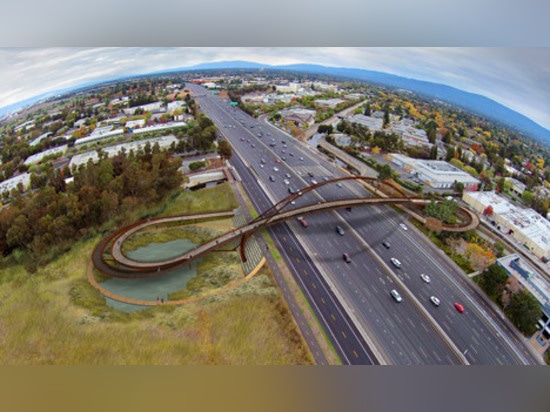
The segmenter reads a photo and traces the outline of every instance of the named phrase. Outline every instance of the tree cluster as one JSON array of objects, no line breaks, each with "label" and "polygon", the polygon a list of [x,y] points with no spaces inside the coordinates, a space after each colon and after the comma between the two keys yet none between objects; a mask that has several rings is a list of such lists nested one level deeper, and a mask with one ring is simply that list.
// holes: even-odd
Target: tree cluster
[{"label": "tree cluster", "polygon": [[153,148],[147,146],[138,152],[122,153],[112,158],[108,158],[101,152],[99,162],[95,165],[91,160],[74,171],[74,181],[66,185],[60,170],[50,174],[44,186],[25,196],[21,196],[17,191],[13,191],[11,204],[0,211],[0,250],[5,257],[17,249],[23,252],[25,266],[29,272],[34,272],[37,265],[62,252],[91,229],[100,227],[104,223],[115,217],[124,216],[141,204],[161,199],[169,192],[181,184],[182,177],[178,170],[181,162],[171,158],[169,153],[160,151],[157,144]]},{"label": "tree cluster", "polygon": [[458,204],[453,200],[445,199],[441,201],[437,202],[432,199],[430,203],[424,207],[424,214],[427,216],[436,218],[443,222],[448,224],[452,224],[456,223],[457,219],[456,214],[458,210]]}]

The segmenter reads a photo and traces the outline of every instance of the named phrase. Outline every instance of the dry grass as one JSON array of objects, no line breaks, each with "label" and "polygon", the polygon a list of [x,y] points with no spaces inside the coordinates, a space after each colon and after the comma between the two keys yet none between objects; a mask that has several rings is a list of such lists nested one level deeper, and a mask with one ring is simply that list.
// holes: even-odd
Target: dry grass
[{"label": "dry grass", "polygon": [[242,365],[259,364],[308,364],[312,362],[299,335],[286,310],[282,308],[279,295],[268,276],[264,275],[228,293],[199,303],[178,307],[158,307],[129,314],[118,312],[106,306],[104,299],[85,281],[85,272],[91,250],[98,238],[75,246],[72,251],[32,276],[27,275],[22,267],[12,267],[12,281],[4,283],[0,288],[0,364],[11,365],[77,364],[96,365],[135,365],[232,364]]}]

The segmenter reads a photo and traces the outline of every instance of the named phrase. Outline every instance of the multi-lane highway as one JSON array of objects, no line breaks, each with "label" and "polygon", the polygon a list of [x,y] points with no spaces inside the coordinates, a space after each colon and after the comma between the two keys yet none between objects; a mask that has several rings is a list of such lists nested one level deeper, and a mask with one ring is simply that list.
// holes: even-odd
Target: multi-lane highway
[{"label": "multi-lane highway", "polygon": [[[410,225],[407,231],[400,226],[407,218],[388,207],[372,206],[343,211],[325,212],[307,217],[307,228],[298,221],[277,225],[271,230],[282,254],[308,298],[343,361],[350,364],[375,363],[399,364],[530,364],[539,362],[525,344],[524,340],[449,260]],[[323,179],[345,176],[345,172],[312,149],[268,124],[259,122],[198,86],[189,84],[202,111],[210,117],[233,147],[234,155],[232,162],[257,210],[262,212],[289,194]],[[355,196],[366,196],[365,188],[356,183],[347,182],[340,185],[328,184],[295,200],[298,205]],[[392,289],[397,289],[404,299],[398,304],[389,294]],[[392,256],[402,261],[399,269],[390,263]],[[453,305],[459,301],[466,309],[460,314]],[[435,295],[442,303],[436,307],[429,299]],[[431,280],[428,284],[419,277],[423,273],[428,274]],[[349,254],[349,262],[344,262],[343,253]],[[383,241],[389,242],[389,249],[382,245]],[[337,232],[337,226],[344,230],[342,234]]]}]

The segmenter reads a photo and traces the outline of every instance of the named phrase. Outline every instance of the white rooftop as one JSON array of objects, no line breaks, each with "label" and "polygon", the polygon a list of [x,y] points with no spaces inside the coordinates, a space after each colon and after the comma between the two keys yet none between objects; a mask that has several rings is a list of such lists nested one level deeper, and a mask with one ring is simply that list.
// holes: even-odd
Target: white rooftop
[{"label": "white rooftop", "polygon": [[509,223],[509,226],[522,233],[530,239],[534,243],[545,250],[550,249],[550,222],[544,218],[532,209],[527,209],[521,208],[509,202],[504,198],[498,195],[494,192],[469,192],[468,196],[472,197],[485,206],[491,205],[495,214],[497,214]]}]

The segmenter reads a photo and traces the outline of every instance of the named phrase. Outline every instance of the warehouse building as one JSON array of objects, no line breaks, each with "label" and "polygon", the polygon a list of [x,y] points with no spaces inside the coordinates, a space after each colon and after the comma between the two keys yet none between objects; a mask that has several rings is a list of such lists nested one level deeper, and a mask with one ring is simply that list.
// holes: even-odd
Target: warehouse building
[{"label": "warehouse building", "polygon": [[550,254],[550,222],[544,218],[532,209],[520,208],[494,192],[471,192],[463,194],[463,201],[480,213],[484,212],[488,206],[492,206],[493,212],[490,218],[497,229],[503,233],[511,235],[514,239],[528,249],[536,256],[540,258],[546,255]]},{"label": "warehouse building", "polygon": [[452,189],[456,183],[463,183],[465,191],[474,191],[478,189],[480,181],[457,167],[445,161],[416,159],[399,154],[389,154],[392,163],[401,168],[417,180],[435,189]]}]

